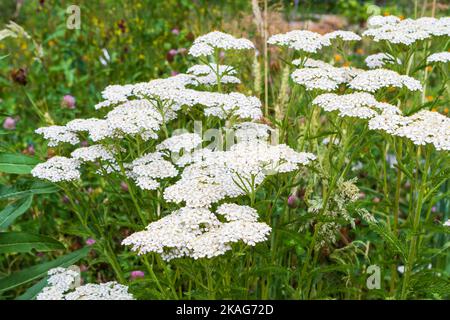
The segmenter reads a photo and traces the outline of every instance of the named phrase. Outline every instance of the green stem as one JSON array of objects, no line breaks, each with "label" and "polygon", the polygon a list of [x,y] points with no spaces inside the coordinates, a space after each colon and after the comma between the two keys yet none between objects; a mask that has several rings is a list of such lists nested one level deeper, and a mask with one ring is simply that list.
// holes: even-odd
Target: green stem
[{"label": "green stem", "polygon": [[103,252],[108,260],[116,275],[117,279],[120,283],[125,283],[126,281],[123,275],[123,272],[117,259],[116,255],[113,250],[110,244],[109,240],[105,239],[105,243],[103,247],[104,251]]},{"label": "green stem", "polygon": [[[419,237],[418,233],[420,228],[420,220],[423,203],[424,193],[425,195],[426,189],[427,179],[430,162],[430,153],[425,150],[426,156],[425,165],[423,173],[422,181],[418,187],[418,197],[413,217],[413,232],[409,247],[409,251],[405,271],[405,275],[403,281],[401,296],[403,300],[407,298],[409,290],[410,280],[415,261],[418,248],[417,247],[417,241]],[[417,153],[417,164],[420,160],[420,146]],[[419,166],[417,166],[416,170],[420,170]]]},{"label": "green stem", "polygon": [[129,193],[131,197],[133,203],[136,209],[144,227],[147,226],[147,222],[143,213],[139,205],[133,189],[133,185],[130,182],[126,174],[126,172],[122,162],[122,161],[121,157],[117,162],[121,171],[122,174],[127,184]]},{"label": "green stem", "polygon": [[149,274],[153,280],[160,291],[164,296],[165,298],[166,294],[165,291],[161,285],[157,277],[154,272],[153,267],[154,266],[149,263],[147,256],[143,256],[143,260],[147,270],[149,273]]},{"label": "green stem", "polygon": [[[402,175],[402,171],[397,167],[397,177],[395,193],[394,206],[394,217],[392,229],[394,236],[398,238],[398,224],[400,209],[400,197],[401,189]],[[397,257],[394,257],[394,262],[391,268],[391,272],[390,291],[392,295],[395,291],[395,287],[397,279]],[[402,141],[400,138],[396,150],[396,154],[397,162],[400,163],[402,159]]]},{"label": "green stem", "polygon": [[[319,230],[322,224],[318,223],[314,226],[314,232],[313,237],[307,252],[305,261],[300,275],[299,283],[299,287],[300,289],[303,281],[304,281],[307,270],[308,272],[310,258],[313,253],[315,246]],[[306,294],[309,292],[305,290]]]}]

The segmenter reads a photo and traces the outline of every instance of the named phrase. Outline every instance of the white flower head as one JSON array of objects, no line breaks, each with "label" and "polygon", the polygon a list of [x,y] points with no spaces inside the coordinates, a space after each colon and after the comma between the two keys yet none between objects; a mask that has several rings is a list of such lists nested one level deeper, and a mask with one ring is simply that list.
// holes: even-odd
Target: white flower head
[{"label": "white flower head", "polygon": [[173,164],[169,161],[163,159],[162,154],[158,152],[150,153],[143,156],[134,160],[132,163],[127,165],[128,172],[128,176],[135,180],[136,184],[142,189],[147,190],[154,190],[159,187],[159,183],[156,179],[164,179],[174,177],[178,175],[178,171]]},{"label": "white flower head", "polygon": [[94,123],[96,124],[90,128],[89,131],[89,137],[95,142],[103,140],[107,138],[118,138],[122,136],[118,133],[118,132],[114,130],[114,127],[110,125],[110,122],[104,119],[100,119]]},{"label": "white flower head", "polygon": [[270,126],[263,124],[252,122],[242,122],[234,126],[234,134],[239,142],[243,141],[247,141],[258,140],[267,141],[272,131],[274,131]]},{"label": "white flower head", "polygon": [[427,59],[427,63],[446,63],[450,62],[450,52],[446,51],[446,52],[435,53],[430,55]]},{"label": "white flower head", "polygon": [[410,140],[416,145],[421,145],[432,144],[437,150],[444,151],[450,151],[450,120],[449,118],[438,113],[425,110],[423,110],[410,116],[402,116],[383,113],[380,115],[373,118],[369,121],[369,128],[373,130],[381,130],[391,135],[395,136],[404,137]]},{"label": "white flower head", "polygon": [[[253,221],[258,214],[249,207],[228,204],[222,206],[220,211],[231,219],[238,219],[224,224],[218,220],[215,214],[204,208],[182,208],[147,226],[146,230],[135,233],[124,240],[122,244],[132,246],[132,250],[140,254],[151,252],[159,253],[166,260],[187,256],[195,259],[204,258],[210,258],[221,255],[231,249],[231,244],[241,241],[248,245],[253,246],[257,243],[266,240],[271,228],[265,224]],[[239,221],[239,216],[245,219]],[[229,210],[234,210],[232,214]]]},{"label": "white flower head", "polygon": [[191,99],[190,105],[195,105],[197,104],[205,107],[203,112],[207,116],[214,116],[224,120],[234,116],[244,119],[251,119],[256,120],[262,117],[261,105],[262,106],[261,102],[258,98],[251,96],[247,96],[238,92],[234,92],[226,94],[207,92],[201,92],[192,90],[188,92],[193,94],[187,97]]},{"label": "white flower head", "polygon": [[233,182],[232,176],[227,176],[227,172],[222,168],[214,169],[210,167],[200,168],[200,165],[193,170],[192,164],[191,166],[187,167],[183,173],[182,178],[175,183],[164,190],[164,199],[169,202],[180,203],[184,202],[187,206],[194,207],[209,207],[213,204],[229,196],[235,196],[244,194]]},{"label": "white flower head", "polygon": [[394,25],[401,21],[399,17],[391,15],[386,16],[382,16],[376,15],[377,16],[373,16],[368,19],[367,23],[370,27],[374,27],[377,26],[377,27],[385,25]]},{"label": "white flower head", "polygon": [[91,118],[87,119],[75,119],[67,123],[66,126],[70,131],[75,132],[87,132],[91,131],[93,127],[96,127],[98,122],[102,120],[100,119],[94,118]]},{"label": "white flower head", "polygon": [[52,182],[71,181],[78,180],[80,177],[80,171],[78,170],[80,163],[78,160],[59,156],[56,156],[51,158],[45,162],[37,165],[32,169],[31,174],[35,177],[48,180]]},{"label": "white flower head", "polygon": [[212,258],[223,254],[227,251],[231,249],[231,244],[236,243],[241,241],[250,246],[255,246],[257,243],[265,241],[271,229],[268,225],[264,223],[243,221],[234,221],[222,224],[217,228],[211,230],[195,238],[189,243],[190,255],[193,259],[206,258]]},{"label": "white flower head", "polygon": [[173,185],[165,189],[164,197],[168,202],[183,203],[190,207],[208,207],[212,204],[226,198],[232,198],[249,193],[252,187],[256,187],[263,182],[265,177],[270,174],[291,172],[297,170],[300,165],[307,165],[316,157],[309,153],[299,153],[285,145],[270,145],[266,142],[255,140],[249,140],[235,144],[227,151],[213,151],[205,152],[201,150],[194,152],[191,158],[191,164],[184,169],[180,179]]},{"label": "white flower head", "polygon": [[[261,102],[258,98],[244,95],[238,92],[224,93],[201,91],[185,88],[185,84],[174,87],[164,83],[171,78],[162,80],[160,79],[145,83],[139,84],[135,86],[134,92],[137,97],[142,97],[147,104],[153,105],[153,108],[147,108],[147,112],[152,109],[159,114],[164,114],[164,121],[175,119],[176,115],[175,111],[179,110],[183,107],[191,108],[195,106],[200,106],[204,107],[204,113],[208,116],[214,116],[225,119],[235,116],[244,119],[258,119],[262,116],[261,107]],[[163,111],[158,109],[147,100],[161,100],[165,108]],[[193,75],[189,75],[192,84],[194,85],[198,82]],[[118,106],[114,111],[122,106]],[[133,100],[128,102],[129,103],[137,100]]]},{"label": "white flower head", "polygon": [[118,283],[114,281],[98,284],[88,284],[78,287],[72,292],[67,293],[65,296],[65,300],[130,300],[134,300],[134,298],[128,291],[128,287],[124,285]]},{"label": "white flower head", "polygon": [[173,153],[178,153],[182,150],[189,152],[199,146],[202,142],[202,138],[198,134],[194,133],[185,133],[176,135],[166,139],[156,146],[157,151],[161,151],[166,150]]},{"label": "white flower head", "polygon": [[331,93],[328,93],[317,96],[312,103],[319,106],[328,112],[338,111],[340,117],[346,117],[344,116],[366,119],[372,118],[382,112],[394,114],[401,114],[401,111],[395,106],[385,103],[378,102],[373,95],[363,92],[350,93],[352,94],[339,95]]},{"label": "white flower head", "polygon": [[324,69],[316,68],[302,68],[294,71],[291,76],[293,81],[303,86],[308,90],[313,90],[317,89],[325,91],[333,91],[337,89],[340,83],[336,81],[334,77],[334,73]]},{"label": "white flower head", "polygon": [[348,31],[338,30],[336,31],[335,31],[325,34],[324,37],[330,39],[330,40],[335,39],[339,39],[343,41],[360,41],[361,39],[361,37],[355,33],[351,31]]},{"label": "white flower head", "polygon": [[106,116],[107,126],[113,131],[119,134],[124,134],[133,136],[138,135],[144,140],[155,139],[158,137],[157,132],[159,130],[163,120],[161,115],[148,100],[142,99],[137,100],[130,100],[110,111]]},{"label": "white flower head", "polygon": [[440,19],[425,17],[414,20],[412,19],[408,19],[400,20],[398,17],[392,16],[383,17],[377,16],[369,19],[369,29],[364,32],[362,35],[372,37],[375,42],[384,41],[397,45],[399,44],[408,46],[416,42],[421,41],[438,36],[450,36],[450,25],[445,17]]},{"label": "white flower head", "polygon": [[65,126],[52,125],[54,126],[44,127],[38,128],[35,132],[42,135],[48,141],[48,145],[52,147],[56,146],[60,143],[68,143],[74,145],[80,142],[80,141],[77,135]]},{"label": "white flower head", "polygon": [[126,102],[130,96],[133,96],[134,85],[128,84],[126,85],[110,85],[105,88],[102,92],[103,101],[95,105],[95,109],[100,109],[104,107],[108,107],[120,103]]},{"label": "white flower head", "polygon": [[314,32],[306,30],[294,30],[288,32],[284,34],[278,34],[271,36],[268,40],[269,44],[281,46],[286,47],[293,49],[297,51],[301,51],[309,53],[316,53],[324,47],[331,45],[330,39],[326,37]]},{"label": "white flower head", "polygon": [[231,35],[217,31],[214,31],[207,34],[201,36],[195,39],[193,44],[189,51],[189,54],[195,57],[205,56],[209,56],[214,54],[215,49],[230,50],[247,50],[254,49],[254,44],[250,40],[243,38],[236,38]]},{"label": "white flower head", "polygon": [[[338,88],[340,84],[348,83],[350,81],[356,76],[362,72],[358,69],[346,67],[339,68],[331,66],[331,65],[322,61],[307,59],[305,63],[305,68],[295,70],[290,77],[294,80],[293,81],[303,86],[308,90],[313,90],[318,89],[324,91],[334,91]],[[299,61],[293,61],[297,63]]]},{"label": "white flower head", "polygon": [[67,123],[66,126],[70,131],[75,132],[88,132],[89,138],[96,142],[105,139],[109,137],[118,137],[117,133],[114,132],[113,128],[110,127],[105,119],[90,118],[88,119],[75,119]]},{"label": "white flower head", "polygon": [[219,206],[216,210],[217,214],[224,216],[226,220],[230,222],[233,221],[243,221],[256,222],[259,217],[257,211],[253,208],[248,206],[231,203],[226,203]]},{"label": "white flower head", "polygon": [[98,160],[109,162],[115,162],[114,156],[114,152],[102,145],[94,145],[86,147],[81,147],[75,150],[71,154],[72,158],[76,159],[83,162],[94,162]]},{"label": "white flower head", "polygon": [[64,292],[72,289],[77,279],[80,275],[79,273],[73,270],[59,267],[48,270],[49,279],[48,277],[47,282],[50,286],[57,288],[59,290]]},{"label": "white flower head", "polygon": [[396,60],[392,55],[385,53],[379,53],[377,54],[369,55],[365,60],[366,65],[371,69],[380,68],[386,65],[387,64],[401,64],[401,60],[397,58]]},{"label": "white flower head", "polygon": [[391,87],[395,87],[400,88],[405,87],[411,91],[423,91],[421,83],[417,80],[411,77],[405,75],[401,75],[394,71],[386,69],[374,69],[358,74],[349,84],[350,88],[363,91],[374,92],[382,88]]},{"label": "white flower head", "polygon": [[408,123],[398,128],[394,134],[401,137],[405,137],[411,140],[414,144],[418,145],[433,144],[436,149],[450,151],[450,118],[447,117],[437,112],[432,112],[427,110],[423,110],[408,117]]},{"label": "white flower head", "polygon": [[100,284],[88,284],[80,286],[76,280],[80,278],[80,274],[68,268],[59,267],[59,268],[50,269],[48,272],[47,286],[37,295],[36,299],[39,300],[134,300],[133,296],[128,291],[128,287],[120,284],[114,281]]},{"label": "white flower head", "polygon": [[380,130],[392,135],[396,132],[397,129],[405,125],[410,122],[408,118],[401,115],[394,115],[390,113],[382,113],[370,119],[368,123],[369,129],[374,130]]},{"label": "white flower head", "polygon": [[165,260],[170,260],[177,257],[181,257],[188,254],[188,243],[197,236],[210,229],[220,224],[220,222],[212,212],[204,208],[190,208],[186,207],[178,210],[148,225],[145,230],[133,234],[122,241],[122,245],[131,245],[133,251],[136,251],[139,255],[151,252],[160,253]]},{"label": "white flower head", "polygon": [[[212,63],[209,65],[195,65],[191,67],[186,72],[193,75],[193,79],[200,85],[216,85],[218,80],[218,75],[219,75],[221,83],[226,84],[237,84],[241,83],[240,79],[232,75],[236,74],[236,70],[232,67],[227,65],[221,65],[217,66],[216,64]],[[193,84],[196,85],[196,83]]]}]

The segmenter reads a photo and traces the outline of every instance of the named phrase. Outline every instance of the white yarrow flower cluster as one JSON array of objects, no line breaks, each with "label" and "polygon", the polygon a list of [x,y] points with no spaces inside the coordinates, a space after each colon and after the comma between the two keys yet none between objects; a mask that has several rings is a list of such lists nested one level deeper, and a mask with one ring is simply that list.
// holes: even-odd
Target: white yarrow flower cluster
[{"label": "white yarrow flower cluster", "polygon": [[227,251],[231,250],[231,244],[236,243],[241,241],[250,246],[255,246],[257,243],[265,241],[271,229],[268,225],[264,223],[243,221],[234,221],[221,224],[220,227],[216,228],[197,237],[189,244],[190,256],[195,259],[204,258],[212,258],[223,254]]},{"label": "white yarrow flower cluster", "polygon": [[132,295],[128,291],[128,287],[120,284],[114,281],[98,284],[88,284],[78,287],[72,292],[67,293],[65,296],[65,300],[135,300]]},{"label": "white yarrow flower cluster", "polygon": [[[298,69],[293,72],[291,76],[294,82],[304,86],[308,90],[313,90],[317,89],[325,91],[334,91],[342,84],[350,82],[352,79],[363,71],[355,68],[343,67],[339,68],[331,65],[323,61],[308,58],[303,62],[304,68]],[[302,61],[298,60],[294,60],[293,65],[301,65]]]},{"label": "white yarrow flower cluster", "polygon": [[181,90],[185,89],[189,85],[193,85],[197,83],[194,76],[185,74],[180,74],[164,79],[155,79],[148,82],[136,83],[137,84],[115,85],[108,86],[105,90],[109,94],[102,94],[103,97],[107,99],[99,103],[95,106],[95,109],[100,109],[106,107],[114,107],[136,98],[152,100],[159,100],[169,102],[171,102],[173,98],[179,95]]},{"label": "white yarrow flower cluster", "polygon": [[75,150],[71,154],[72,158],[76,159],[82,162],[94,162],[99,160],[111,163],[115,162],[114,156],[114,152],[108,149],[102,145],[93,145],[86,147],[81,147]]},{"label": "white yarrow flower cluster", "polygon": [[373,130],[382,130],[393,136],[403,137],[407,138],[417,145],[421,145],[432,144],[437,150],[450,151],[450,120],[449,118],[438,113],[424,110],[407,117],[398,115],[382,114],[373,118],[369,122],[369,128]]},{"label": "white yarrow flower cluster", "polygon": [[369,18],[367,22],[368,26],[373,27],[377,27],[387,25],[392,25],[397,23],[401,21],[401,19],[399,17],[391,15],[385,16],[381,16],[378,15],[370,17]]},{"label": "white yarrow flower cluster", "polygon": [[397,58],[396,60],[392,55],[385,53],[380,53],[376,54],[370,55],[365,59],[366,66],[371,69],[380,68],[386,65],[387,64],[401,64],[401,60]]},{"label": "white yarrow flower cluster", "polygon": [[253,222],[257,221],[258,217],[257,211],[253,208],[248,206],[240,205],[232,203],[226,203],[219,206],[216,211],[217,214],[224,216],[227,221],[246,221]]},{"label": "white yarrow flower cluster", "polygon": [[442,52],[431,54],[427,59],[427,63],[446,63],[450,62],[450,52],[446,51],[447,52]]},{"label": "white yarrow flower cluster", "polygon": [[299,153],[284,145],[272,145],[256,140],[239,142],[226,151],[204,152],[200,150],[193,153],[192,158],[193,163],[185,168],[179,181],[164,190],[164,197],[168,202],[183,203],[190,207],[208,207],[212,204],[226,198],[231,198],[250,193],[252,189],[262,183],[266,175],[270,174],[290,172],[298,169],[299,165],[307,165],[316,157],[309,153]]},{"label": "white yarrow flower cluster", "polygon": [[207,116],[214,116],[223,119],[227,119],[231,117],[236,116],[242,119],[251,119],[258,120],[262,115],[261,106],[262,106],[261,102],[258,98],[245,95],[237,92],[227,93],[229,94],[221,93],[209,92],[190,90],[185,90],[185,104],[189,106],[199,105],[204,106],[204,114]]},{"label": "white yarrow flower cluster", "polygon": [[74,145],[80,142],[80,141],[76,134],[64,126],[53,125],[48,127],[42,127],[35,130],[36,134],[41,134],[44,138],[49,141],[48,144],[49,146],[54,147],[61,143],[68,143]]},{"label": "white yarrow flower cluster", "polygon": [[106,116],[106,120],[109,128],[117,134],[137,135],[141,136],[143,140],[155,139],[158,137],[157,132],[163,122],[163,117],[153,106],[148,100],[140,99],[138,100],[130,100],[110,111]]},{"label": "white yarrow flower cluster", "polygon": [[183,202],[190,207],[208,207],[217,202],[227,197],[234,197],[245,194],[233,181],[233,177],[223,166],[215,168],[206,161],[196,164],[192,164],[185,168],[180,180],[165,189],[163,195],[165,200],[169,202],[181,203]]},{"label": "white yarrow flower cluster", "polygon": [[47,281],[48,285],[37,295],[36,299],[39,300],[134,300],[133,296],[128,291],[128,287],[120,284],[114,281],[100,284],[88,284],[80,286],[76,283],[80,276],[79,273],[69,269],[59,267],[49,270],[48,273],[49,277]]},{"label": "white yarrow flower cluster", "polygon": [[288,32],[284,34],[277,34],[272,36],[268,39],[268,43],[274,45],[291,48],[292,49],[309,53],[316,53],[324,47],[331,45],[330,39],[326,37],[314,32],[306,30],[294,30]]},{"label": "white yarrow flower cluster", "polygon": [[338,111],[340,117],[354,117],[364,119],[369,119],[383,112],[387,114],[401,114],[401,110],[394,106],[387,103],[378,102],[373,95],[363,92],[350,93],[352,94],[339,95],[332,93],[328,93],[317,96],[312,103],[319,106],[323,109],[328,112]]},{"label": "white yarrow flower cluster", "polygon": [[216,216],[207,209],[203,208],[192,208],[184,207],[148,225],[145,230],[133,234],[122,241],[122,245],[132,245],[132,250],[140,254],[145,254],[149,252],[160,253],[165,260],[170,260],[177,257],[181,257],[188,254],[187,246],[190,241],[197,236],[219,225],[220,223]]},{"label": "white yarrow flower cluster", "polygon": [[123,240],[122,245],[132,245],[132,250],[140,254],[145,254],[151,252],[159,253],[165,261],[185,256],[191,257],[195,259],[202,258],[210,258],[221,255],[231,249],[231,244],[241,241],[252,246],[266,240],[271,228],[265,224],[257,222],[257,211],[249,207],[230,204],[225,204],[219,207],[217,213],[224,216],[227,222],[220,222],[214,213],[204,208],[182,208],[152,223],[143,231],[135,233]]},{"label": "white yarrow flower cluster", "polygon": [[338,30],[336,31],[335,31],[325,34],[324,37],[330,39],[330,40],[335,39],[339,39],[343,41],[360,41],[361,39],[361,37],[355,33],[351,31],[348,31]]},{"label": "white yarrow flower cluster", "polygon": [[292,80],[298,84],[304,86],[308,90],[313,90],[317,89],[325,91],[332,91],[337,89],[340,83],[336,81],[334,77],[336,74],[328,70],[317,68],[302,68],[294,71],[291,76]]},{"label": "white yarrow flower cluster", "polygon": [[417,80],[413,78],[406,75],[401,75],[394,71],[386,69],[374,69],[358,74],[349,84],[350,88],[363,91],[374,92],[382,88],[391,87],[395,87],[400,88],[405,87],[411,91],[422,91],[423,89],[421,83]]},{"label": "white yarrow flower cluster", "polygon": [[192,74],[199,85],[216,85],[218,81],[218,75],[221,83],[226,84],[232,83],[237,84],[241,83],[240,79],[232,75],[236,74],[236,70],[232,67],[227,65],[221,65],[217,66],[214,62],[209,65],[195,65],[189,68],[187,71],[188,74]]},{"label": "white yarrow flower cluster", "polygon": [[[262,116],[261,107],[261,102],[258,98],[242,94],[237,92],[225,93],[210,92],[206,91],[201,91],[185,88],[186,89],[168,90],[171,96],[166,99],[172,101],[172,108],[175,112],[183,106],[190,108],[196,106],[200,106],[204,107],[203,111],[206,116],[213,116],[225,119],[234,116],[244,119],[258,119]],[[142,95],[145,95],[146,86],[143,86],[139,89]]]},{"label": "white yarrow flower cluster", "polygon": [[116,136],[112,128],[109,126],[107,121],[103,119],[91,118],[87,119],[76,119],[71,121],[66,124],[66,127],[73,132],[80,133],[84,132],[88,132],[89,137],[92,141],[97,142],[103,140],[107,138],[111,138]]},{"label": "white yarrow flower cluster", "polygon": [[80,179],[80,171],[78,170],[80,166],[80,162],[78,160],[60,156],[54,156],[45,162],[38,164],[32,169],[31,174],[35,177],[53,182],[72,181]]},{"label": "white yarrow flower cluster", "polygon": [[160,185],[156,179],[164,179],[174,177],[178,175],[178,171],[175,167],[171,162],[163,159],[162,153],[156,152],[154,153],[150,153],[143,156],[134,160],[131,164],[127,165],[128,172],[128,176],[135,180],[137,186],[144,190],[153,190],[157,189]]},{"label": "white yarrow flower cluster", "polygon": [[201,36],[195,39],[193,44],[189,51],[189,54],[195,57],[210,56],[214,54],[216,49],[229,50],[247,50],[254,49],[254,44],[250,40],[243,38],[238,39],[228,34],[217,31],[214,31],[207,34]]},{"label": "white yarrow flower cluster", "polygon": [[259,141],[248,141],[239,143],[232,146],[227,156],[228,156],[226,163],[227,168],[240,176],[245,176],[245,174],[258,175],[268,175],[291,172],[299,169],[299,165],[307,165],[317,157],[311,153],[303,152],[298,152],[284,144],[273,145]]},{"label": "white yarrow flower cluster", "polygon": [[102,120],[95,118],[92,118],[88,119],[75,119],[71,121],[70,121],[65,125],[70,131],[75,132],[89,132],[93,129],[91,128],[98,126],[98,123]]},{"label": "white yarrow flower cluster", "polygon": [[235,136],[238,142],[245,141],[249,141],[258,140],[267,141],[270,135],[274,130],[270,126],[263,124],[252,122],[244,122],[237,124],[233,127]]},{"label": "white yarrow flower cluster", "polygon": [[437,36],[450,36],[450,23],[448,18],[446,17],[438,19],[429,17],[423,17],[416,20],[408,19],[401,20],[397,17],[393,16],[382,17],[380,16],[376,16],[369,19],[369,29],[364,32],[362,35],[372,37],[375,42],[384,41],[393,44],[411,45],[416,42],[428,39]]},{"label": "white yarrow flower cluster", "polygon": [[134,86],[130,84],[125,85],[109,85],[103,90],[101,94],[103,99],[106,99],[95,106],[95,109],[99,109],[104,107],[108,107],[116,104],[126,102],[129,97],[133,96],[133,92]]},{"label": "white yarrow flower cluster", "polygon": [[54,126],[36,129],[36,133],[43,133],[45,138],[50,139],[49,145],[55,145],[59,142],[68,142],[72,144],[78,143],[79,139],[76,133],[88,132],[90,139],[95,142],[101,141],[108,138],[121,138],[125,135],[139,136],[144,140],[155,139],[158,137],[157,133],[163,123],[167,122],[175,118],[176,114],[171,109],[162,110],[158,110],[152,102],[146,99],[136,99],[121,103],[108,113],[104,119],[91,118],[89,119],[76,119],[69,122],[64,126]]},{"label": "white yarrow flower cluster", "polygon": [[202,138],[196,133],[185,133],[176,135],[166,139],[156,146],[157,151],[162,151],[166,150],[172,153],[179,153],[182,149],[186,152],[191,151],[199,146],[202,142]]}]

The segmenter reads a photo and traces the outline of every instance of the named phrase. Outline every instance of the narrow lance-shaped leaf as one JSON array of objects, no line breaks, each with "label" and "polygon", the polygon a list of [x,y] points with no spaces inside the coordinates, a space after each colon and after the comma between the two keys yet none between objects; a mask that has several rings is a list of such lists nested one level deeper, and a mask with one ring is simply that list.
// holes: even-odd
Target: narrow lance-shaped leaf
[{"label": "narrow lance-shaped leaf", "polygon": [[33,168],[40,161],[37,159],[26,156],[22,154],[0,153],[0,172],[12,174],[29,174]]},{"label": "narrow lance-shaped leaf", "polygon": [[65,249],[62,243],[52,238],[47,236],[31,234],[23,232],[2,232],[0,235],[0,254],[4,253],[23,252],[29,252],[33,249],[40,252],[56,250],[61,249]]},{"label": "narrow lance-shaped leaf", "polygon": [[47,278],[49,277],[46,277],[44,278],[28,289],[27,288],[26,292],[19,296],[20,297],[15,298],[15,300],[33,300],[43,289],[47,284]]},{"label": "narrow lance-shaped leaf", "polygon": [[30,189],[22,190],[17,190],[14,186],[10,186],[0,185],[0,199],[15,198],[23,197],[23,196],[31,194],[39,194],[52,193],[58,191],[59,189],[57,185],[50,183],[41,181],[37,181],[31,185]]},{"label": "narrow lance-shaped leaf", "polygon": [[33,199],[33,195],[28,195],[10,204],[3,209],[0,213],[0,229],[4,229],[13,223],[14,220],[26,212],[30,208]]}]

